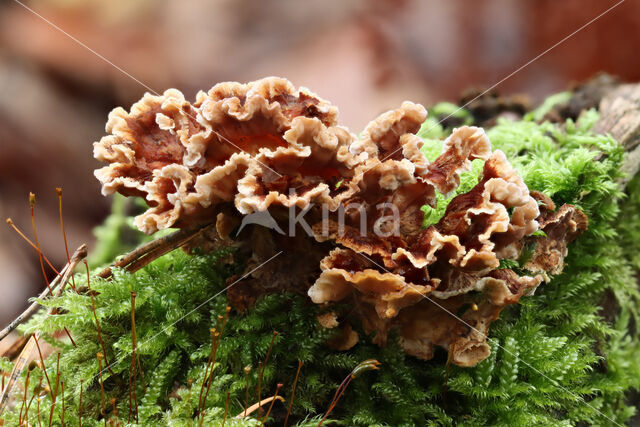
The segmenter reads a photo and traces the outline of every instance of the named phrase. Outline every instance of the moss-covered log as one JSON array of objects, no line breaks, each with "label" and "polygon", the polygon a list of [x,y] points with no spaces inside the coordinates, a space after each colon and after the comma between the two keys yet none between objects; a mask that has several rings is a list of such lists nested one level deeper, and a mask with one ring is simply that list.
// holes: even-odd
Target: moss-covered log
[{"label": "moss-covered log", "polygon": [[[44,360],[49,379],[59,376],[65,385],[65,424],[78,425],[81,412],[83,425],[103,425],[102,412],[109,421],[125,423],[128,419],[131,366],[139,364],[131,358],[131,291],[135,292],[135,320],[140,373],[137,390],[139,424],[147,425],[222,425],[259,425],[268,407],[243,419],[233,418],[261,398],[273,395],[279,385],[287,404],[275,402],[266,423],[281,425],[285,419],[298,365],[302,363],[288,425],[318,425],[342,382],[362,360],[375,359],[381,362],[380,370],[363,373],[351,382],[325,424],[335,421],[347,425],[609,425],[628,423],[636,410],[629,393],[640,388],[640,333],[637,328],[640,301],[636,278],[640,267],[640,178],[625,177],[624,171],[637,171],[635,153],[638,147],[637,98],[614,92],[636,93],[638,86],[621,86],[603,98],[600,110],[584,110],[576,120],[542,121],[558,103],[552,101],[514,121],[499,118],[487,133],[494,147],[504,151],[530,189],[544,193],[557,204],[575,204],[589,216],[589,229],[571,245],[565,270],[518,305],[507,307],[492,327],[489,340],[494,350],[490,357],[471,369],[448,365],[445,352],[437,352],[432,361],[421,361],[405,354],[392,336],[387,347],[376,346],[358,323],[353,326],[363,339],[349,351],[334,351],[325,344],[337,333],[322,327],[316,319],[329,311],[294,293],[266,295],[244,314],[232,311],[219,342],[213,365],[211,329],[218,328],[227,303],[224,291],[227,278],[244,270],[240,262],[228,264],[231,251],[188,255],[180,251],[170,252],[133,273],[113,267],[110,279],[91,277],[92,294],[68,291],[58,298],[41,301],[45,307],[60,307],[60,315],[48,317],[40,313],[21,328],[24,334],[40,330],[60,353],[60,370],[56,365],[57,350]],[[58,425],[64,412],[60,401],[53,407],[47,394],[23,407],[24,389],[14,390],[14,406],[2,415],[8,425],[17,424],[27,411],[30,424],[49,421],[49,414]],[[418,134],[426,141],[422,152],[431,160],[441,152],[442,139],[451,132],[436,119],[456,110],[452,105],[438,105]],[[108,222],[114,226],[102,230],[103,239],[121,248],[121,231],[132,226],[121,210]],[[112,372],[104,371],[101,384],[96,353],[103,351],[96,332],[97,317]],[[475,186],[483,161],[475,160],[471,171],[462,175],[458,194]],[[438,196],[438,209],[426,208],[426,224],[437,222],[454,195]],[[27,404],[45,377],[41,369],[32,369],[26,396]],[[66,326],[77,343],[77,349],[57,332]],[[454,113],[462,122],[474,120],[465,109]],[[0,358],[0,370],[11,371],[11,363]],[[135,265],[135,256],[119,266]],[[82,284],[87,278],[79,274],[75,281]],[[567,102],[571,94],[553,98]]]}]

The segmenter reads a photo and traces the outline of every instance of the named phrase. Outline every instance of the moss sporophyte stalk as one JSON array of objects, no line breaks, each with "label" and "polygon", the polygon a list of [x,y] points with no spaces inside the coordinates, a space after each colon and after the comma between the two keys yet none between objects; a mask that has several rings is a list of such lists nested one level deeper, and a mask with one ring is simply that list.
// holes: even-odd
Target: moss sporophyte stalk
[{"label": "moss sporophyte stalk", "polygon": [[[22,371],[11,394],[11,404],[2,414],[5,425],[31,424],[76,425],[327,425],[609,425],[628,422],[635,411],[628,394],[640,386],[637,273],[640,232],[638,177],[629,183],[626,195],[618,183],[625,150],[611,137],[591,132],[599,112],[586,110],[577,121],[539,122],[544,113],[535,110],[519,121],[500,120],[484,134],[470,133],[491,142],[490,152],[458,164],[450,174],[429,176],[441,156],[458,136],[440,125],[434,117],[425,119],[417,106],[396,110],[358,139],[337,129],[332,108],[306,92],[302,105],[282,95],[279,121],[290,121],[284,139],[267,138],[274,155],[256,158],[281,176],[247,159],[224,177],[269,190],[247,193],[245,208],[265,203],[269,192],[307,184],[300,197],[317,188],[316,196],[334,199],[351,191],[374,205],[384,196],[402,195],[405,207],[401,236],[371,250],[353,249],[353,239],[335,234],[321,242],[302,234],[293,239],[256,224],[234,236],[236,193],[228,200],[229,187],[215,188],[206,195],[220,211],[188,211],[185,217],[173,216],[175,200],[187,200],[194,191],[205,194],[202,178],[184,186],[175,176],[140,185],[133,193],[161,191],[153,210],[134,220],[125,214],[129,198],[115,197],[112,215],[99,230],[98,249],[89,257],[89,268],[74,275],[75,289],[65,288],[58,296],[38,298],[43,308],[18,329],[26,337],[37,333],[49,349],[38,366]],[[409,256],[384,258],[401,247],[416,259],[416,241],[405,236],[456,235],[463,251],[482,248],[450,226],[461,202],[486,191],[493,151],[500,150],[514,170],[494,176],[522,190],[521,202],[493,197],[491,215],[506,212],[505,232],[498,229],[486,239],[494,243],[483,263],[464,265],[456,247],[444,245],[423,268],[430,276],[419,276]],[[199,131],[188,116],[200,114],[212,121],[219,106],[211,94],[200,97],[195,108],[180,100],[182,109],[156,105],[150,110],[165,117],[144,118],[146,126],[186,141]],[[191,160],[187,170],[211,171],[245,155],[224,141],[239,135],[224,134],[215,143],[229,146],[211,157],[196,149],[173,156],[175,147],[154,155],[155,162]],[[344,279],[350,293],[320,305],[306,295],[321,274],[321,266],[353,273]],[[361,146],[361,160],[394,166],[396,181],[379,183],[378,166],[370,168],[376,179],[367,182],[367,168],[355,174],[357,150],[335,156],[347,142]],[[406,311],[439,316],[443,337],[410,334],[415,327],[401,314]],[[455,359],[456,335],[475,340],[475,365]],[[497,284],[480,288],[474,283],[457,294],[443,295],[468,277],[504,282],[510,294],[501,294]],[[134,226],[149,231],[162,223],[184,229],[165,233],[161,245],[136,232]],[[488,337],[454,329],[462,324],[449,321],[434,303],[438,303]],[[340,172],[340,179],[310,169],[303,159],[311,156]],[[421,293],[406,287],[400,304],[377,309],[400,285],[419,285]],[[139,242],[146,248],[107,270],[104,266]],[[363,291],[353,275],[364,271],[376,285]],[[239,106],[223,120],[248,121]],[[347,258],[326,258],[337,249],[353,251]],[[495,300],[516,294],[514,285],[523,287],[513,303]],[[0,371],[11,372],[14,364],[0,358]],[[287,168],[271,160],[287,152]],[[533,219],[524,215],[530,199],[535,203]],[[260,264],[281,249],[286,253],[257,269]],[[405,139],[391,139],[381,129],[392,129]],[[248,159],[259,155],[245,138]],[[203,213],[214,219],[214,226],[200,223]],[[480,320],[491,319],[490,329],[480,329]],[[136,159],[114,148],[112,156]],[[216,137],[212,132],[199,140],[202,145]],[[554,266],[539,254],[556,255]],[[269,209],[277,222],[285,212]],[[272,197],[273,206],[292,200]],[[479,215],[471,222],[486,231]],[[411,163],[411,175],[400,168]],[[386,318],[389,307],[398,313]],[[526,228],[532,220],[541,226]]]}]

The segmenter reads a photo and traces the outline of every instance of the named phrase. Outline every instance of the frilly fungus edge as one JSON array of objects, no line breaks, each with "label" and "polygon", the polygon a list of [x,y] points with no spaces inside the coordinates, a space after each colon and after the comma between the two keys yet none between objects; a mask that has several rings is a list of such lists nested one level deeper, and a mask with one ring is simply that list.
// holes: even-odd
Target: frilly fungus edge
[{"label": "frilly fungus edge", "polygon": [[[430,360],[437,345],[449,350],[450,361],[461,366],[473,366],[491,354],[487,339],[489,325],[506,305],[517,303],[522,295],[531,294],[548,275],[561,272],[568,243],[587,229],[587,215],[569,204],[556,209],[548,196],[530,191],[500,150],[493,151],[483,128],[465,126],[457,129],[445,140],[442,154],[430,164],[420,150],[424,142],[416,133],[428,114],[421,105],[409,102],[374,119],[359,138],[337,123],[339,110],[306,89],[297,89],[286,79],[272,77],[245,84],[224,82],[198,94],[194,103],[187,102],[181,93],[173,88],[158,96],[147,94],[128,111],[118,107],[110,113],[106,128],[109,134],[93,145],[95,158],[110,164],[95,171],[105,195],[116,193],[144,197],[150,208],[136,219],[136,226],[147,234],[165,228],[215,222],[220,242],[243,241],[253,249],[252,260],[254,266],[269,247],[282,247],[285,255],[272,266],[249,277],[250,286],[239,286],[228,298],[239,307],[264,292],[293,287],[307,293],[315,304],[349,301],[354,308],[349,319],[339,313],[329,322],[331,327],[342,327],[349,339],[334,346],[342,351],[358,343],[350,324],[355,313],[367,332],[375,333],[374,341],[383,346],[392,328],[397,330],[406,353]],[[277,225],[295,209],[305,210],[311,236],[282,233],[251,224],[253,231],[233,234],[246,215],[269,211]],[[423,205],[436,206],[436,193],[449,194],[459,186],[461,172],[469,169],[474,158],[486,161],[477,186],[451,199],[440,222],[423,228]],[[294,260],[299,264],[301,246],[309,250],[307,278],[283,267]],[[501,260],[520,260],[529,255],[519,268],[501,268]]]}]

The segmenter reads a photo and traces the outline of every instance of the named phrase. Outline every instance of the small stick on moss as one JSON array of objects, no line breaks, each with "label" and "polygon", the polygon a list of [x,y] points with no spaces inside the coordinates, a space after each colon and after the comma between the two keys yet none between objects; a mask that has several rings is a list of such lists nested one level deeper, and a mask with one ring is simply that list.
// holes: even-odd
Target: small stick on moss
[{"label": "small stick on moss", "polygon": [[[73,271],[80,261],[86,257],[87,253],[87,248],[84,244],[77,248],[72,257],[70,262],[62,269],[62,275],[57,277],[51,284],[56,291],[55,296],[61,295],[64,285],[68,280]],[[41,306],[38,302],[34,302],[23,312],[6,327],[0,332],[0,341],[4,338],[25,320],[35,313]],[[49,293],[49,288],[47,288],[39,295],[39,299],[45,298]],[[57,311],[50,311],[53,314]]]},{"label": "small stick on moss", "polygon": [[103,378],[101,361],[103,357],[103,353],[97,353],[98,366],[100,383],[101,397],[101,413],[103,417],[105,426],[106,427],[107,423],[106,413],[105,406],[105,398]]},{"label": "small stick on moss", "polygon": [[[27,343],[31,335],[17,335],[11,344],[2,352],[0,352],[0,357],[4,357],[10,360],[14,360],[20,353],[23,349]],[[7,372],[6,376],[8,377],[9,375]]]},{"label": "small stick on moss", "polygon": [[[9,395],[13,387],[18,381],[27,363],[27,361],[34,348],[37,344],[36,334],[34,334],[27,342],[17,359],[15,363],[9,379],[9,381],[3,389],[0,398],[0,415],[1,415],[8,402]],[[41,360],[43,359],[38,345]]]},{"label": "small stick on moss", "polygon": [[270,413],[276,400],[278,397],[278,393],[281,388],[283,385],[282,383],[278,383],[276,389],[275,393],[268,409],[264,417],[261,419],[260,424],[261,427],[263,426],[265,421],[267,420]]},{"label": "small stick on moss", "polygon": [[102,270],[98,275],[100,278],[109,278],[112,274],[112,268],[124,268],[129,272],[135,272],[159,257],[187,243],[208,227],[215,226],[211,224],[206,224],[182,229],[163,237],[154,240],[126,254],[111,265]]},{"label": "small stick on moss", "polygon": [[[70,265],[71,261],[69,252],[66,233],[63,220],[62,209],[62,188],[58,187],[56,189],[56,194],[58,195],[59,205],[59,220],[64,242],[66,257],[67,255],[67,260]],[[76,290],[75,281],[73,276],[71,276],[71,283],[70,285],[75,292]]]},{"label": "small stick on moss", "polygon": [[106,348],[103,341],[102,337],[101,330],[96,311],[95,303],[95,299],[90,287],[90,272],[88,264],[86,260],[83,260],[86,268],[88,293],[89,293],[91,300],[91,309],[96,323],[96,327],[98,339],[100,345],[104,355],[107,368],[112,375],[114,374],[108,361],[106,358]]},{"label": "small stick on moss", "polygon": [[244,411],[236,416],[235,419],[240,419],[244,418],[255,411],[260,407],[261,407],[275,399],[280,401],[283,402],[286,400],[280,396],[271,396],[266,398],[259,402],[257,402],[249,407],[246,411]]},{"label": "small stick on moss", "polygon": [[285,419],[284,423],[284,427],[286,427],[288,422],[288,418],[289,418],[293,403],[295,395],[295,392],[299,376],[300,371],[303,364],[303,363],[304,362],[300,361],[299,362],[292,388],[292,392]]},{"label": "small stick on moss", "polygon": [[272,337],[265,359],[263,366],[263,371],[261,372],[264,372],[264,368],[265,369],[270,357],[275,339],[278,334],[278,332],[276,331],[274,331]]},{"label": "small stick on moss", "polygon": [[225,402],[225,409],[223,418],[222,427],[225,425],[228,413],[228,409],[230,396],[230,391],[228,391],[227,394]]},{"label": "small stick on moss", "polygon": [[[63,270],[63,275],[56,277],[55,282],[56,284],[61,283],[56,290],[55,296],[60,296],[64,288],[64,284],[68,281],[69,276],[77,264],[86,256],[87,252],[86,245],[81,245],[74,253],[71,260],[71,264],[67,264]],[[15,319],[5,328],[0,333],[0,339],[4,338],[7,335],[19,325],[23,321],[37,311],[40,306],[36,301]],[[34,338],[30,338],[25,346],[22,350],[21,354],[25,354],[25,361],[29,356],[33,348],[33,341],[30,346],[29,343]],[[4,405],[4,397],[8,395],[8,391],[3,390],[3,396],[0,400],[0,414]],[[44,298],[48,294],[49,290],[45,289],[39,298]],[[53,307],[49,312],[50,316],[58,311]],[[36,344],[39,350],[39,345],[36,340]],[[57,282],[59,278],[61,282]],[[18,366],[16,364],[15,370]],[[42,357],[40,353],[41,361]]]},{"label": "small stick on moss", "polygon": [[317,427],[321,427],[323,423],[335,407],[353,378],[351,374],[345,378],[336,391],[327,411],[323,417]]}]

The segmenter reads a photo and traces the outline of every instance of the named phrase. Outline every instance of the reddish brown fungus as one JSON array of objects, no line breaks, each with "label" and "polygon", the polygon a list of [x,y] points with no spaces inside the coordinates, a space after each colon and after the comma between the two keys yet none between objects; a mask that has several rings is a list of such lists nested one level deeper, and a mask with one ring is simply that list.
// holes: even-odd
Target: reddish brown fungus
[{"label": "reddish brown fungus", "polygon": [[[486,339],[490,324],[505,306],[532,292],[544,279],[561,271],[568,244],[587,228],[587,216],[571,205],[557,209],[548,197],[530,190],[500,150],[493,151],[483,128],[464,126],[454,130],[444,142],[441,155],[430,163],[420,150],[424,142],[417,134],[428,113],[421,105],[409,102],[372,120],[359,137],[337,123],[338,109],[305,89],[297,89],[285,79],[272,77],[244,84],[231,82],[218,84],[206,93],[201,91],[192,104],[173,88],[158,96],[146,95],[127,112],[119,107],[110,114],[106,129],[110,134],[94,144],[94,157],[109,164],[95,172],[105,194],[117,193],[144,196],[150,208],[134,220],[139,229],[148,233],[170,227],[184,228],[215,223],[218,234],[206,233],[188,244],[187,251],[197,246],[209,249],[235,243],[247,258],[246,276],[235,276],[227,295],[231,305],[239,311],[246,310],[262,294],[283,290],[305,293],[317,304],[350,301],[368,333],[374,333],[374,341],[383,346],[391,329],[398,330],[404,351],[419,358],[431,359],[436,345],[449,350],[451,363],[472,367],[491,353]],[[458,188],[462,171],[469,170],[474,159],[486,161],[476,187],[451,199],[440,222],[423,229],[423,205],[436,206],[436,193],[449,194]],[[499,268],[502,259],[518,260],[524,248],[536,245],[533,255],[519,273]],[[329,344],[342,351],[356,344],[359,338],[349,325],[341,325],[342,339]],[[288,227],[293,215],[303,212],[307,229],[301,222]],[[267,360],[259,367],[256,391],[260,403],[261,375]],[[245,224],[248,214],[262,213],[262,219]],[[547,237],[531,235],[541,228]],[[284,254],[262,265],[280,250]]]}]

